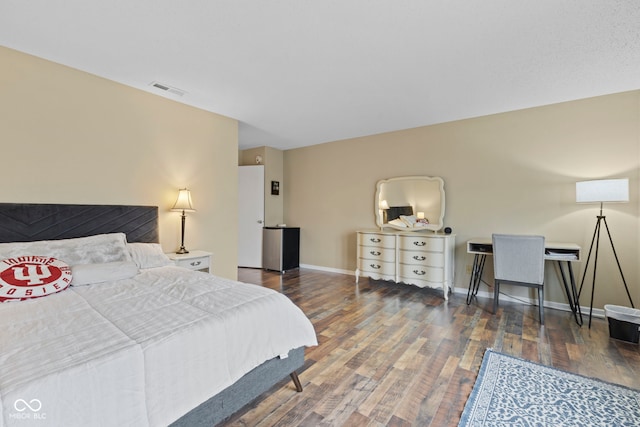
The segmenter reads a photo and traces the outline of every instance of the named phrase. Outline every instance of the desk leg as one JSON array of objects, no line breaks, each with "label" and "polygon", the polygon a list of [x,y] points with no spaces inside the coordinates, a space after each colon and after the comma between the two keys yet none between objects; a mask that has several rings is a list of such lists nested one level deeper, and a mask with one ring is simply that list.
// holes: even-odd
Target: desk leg
[{"label": "desk leg", "polygon": [[569,277],[570,287],[568,282],[564,271],[562,267],[562,260],[557,260],[558,266],[560,271],[561,277],[567,296],[570,307],[574,315],[575,321],[581,327],[583,323],[581,309],[577,290],[571,262],[566,260]]},{"label": "desk leg", "polygon": [[472,269],[469,285],[469,288],[466,301],[468,306],[470,304],[473,297],[477,294],[481,280],[482,275],[486,258],[486,254],[475,254]]}]

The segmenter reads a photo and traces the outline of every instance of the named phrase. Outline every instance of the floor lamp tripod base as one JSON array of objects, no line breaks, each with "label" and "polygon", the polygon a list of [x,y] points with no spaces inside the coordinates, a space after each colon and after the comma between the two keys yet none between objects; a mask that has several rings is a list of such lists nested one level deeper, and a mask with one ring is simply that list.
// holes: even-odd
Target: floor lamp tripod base
[{"label": "floor lamp tripod base", "polygon": [[601,208],[600,215],[597,216],[597,220],[586,264],[584,273],[578,294],[578,305],[579,303],[579,298],[581,294],[585,279],[587,275],[587,271],[595,243],[595,253],[593,267],[592,284],[590,305],[589,318],[589,329],[591,328],[591,324],[593,307],[593,302],[595,291],[596,276],[597,268],[599,247],[601,224],[604,223],[614,256],[628,297],[632,307],[635,308],[627,285],[620,264],[615,248],[606,220],[606,218],[602,213],[602,205]]}]

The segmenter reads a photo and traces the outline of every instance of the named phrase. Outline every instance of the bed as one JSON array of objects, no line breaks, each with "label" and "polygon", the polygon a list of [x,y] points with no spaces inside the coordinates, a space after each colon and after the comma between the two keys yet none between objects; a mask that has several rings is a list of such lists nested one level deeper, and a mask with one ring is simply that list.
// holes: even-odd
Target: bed
[{"label": "bed", "polygon": [[290,375],[297,391],[302,391],[296,372],[304,363],[304,347],[318,345],[311,321],[287,297],[273,290],[177,267],[163,254],[158,242],[157,207],[72,205],[0,204],[0,301],[0,419],[4,426],[54,425],[175,426],[215,425]]}]

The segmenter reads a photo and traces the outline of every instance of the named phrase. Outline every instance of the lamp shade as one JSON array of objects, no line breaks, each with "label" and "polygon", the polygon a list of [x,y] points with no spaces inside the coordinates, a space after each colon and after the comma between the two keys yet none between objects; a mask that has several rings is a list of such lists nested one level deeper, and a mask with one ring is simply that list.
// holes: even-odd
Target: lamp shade
[{"label": "lamp shade", "polygon": [[192,205],[191,197],[189,189],[184,188],[179,190],[178,197],[174,205],[171,210],[176,211],[195,211]]},{"label": "lamp shade", "polygon": [[624,202],[629,202],[629,181],[627,177],[623,179],[596,180],[588,181],[576,182],[576,203]]}]

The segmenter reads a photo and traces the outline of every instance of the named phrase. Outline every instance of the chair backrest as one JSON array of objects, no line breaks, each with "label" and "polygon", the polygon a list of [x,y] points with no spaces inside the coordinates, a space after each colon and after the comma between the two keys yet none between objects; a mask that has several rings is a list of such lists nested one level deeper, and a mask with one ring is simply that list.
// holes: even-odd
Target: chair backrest
[{"label": "chair backrest", "polygon": [[493,234],[492,237],[494,268],[494,275],[495,279],[536,284],[542,285],[544,281],[544,266],[545,240],[544,236],[520,235],[498,234]]}]

